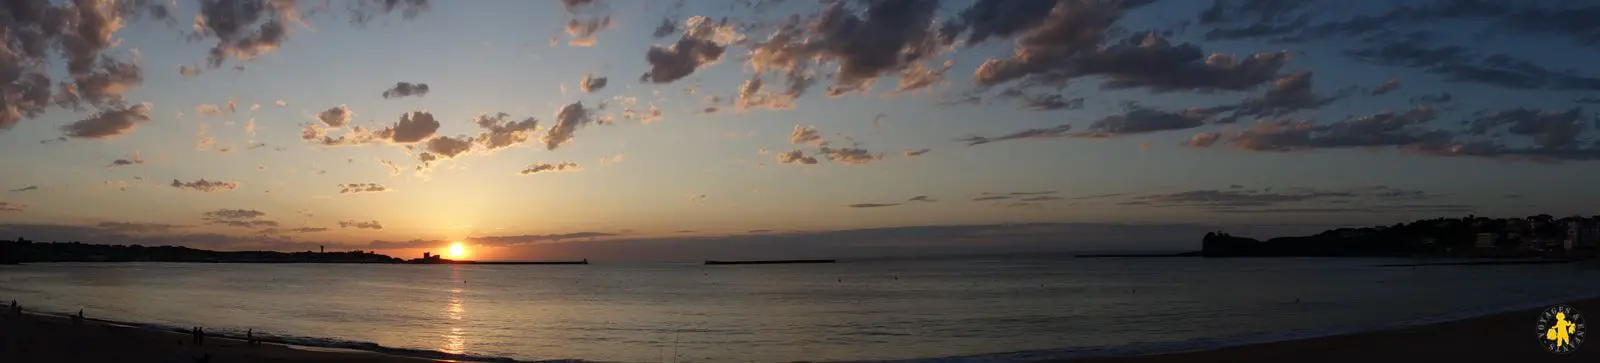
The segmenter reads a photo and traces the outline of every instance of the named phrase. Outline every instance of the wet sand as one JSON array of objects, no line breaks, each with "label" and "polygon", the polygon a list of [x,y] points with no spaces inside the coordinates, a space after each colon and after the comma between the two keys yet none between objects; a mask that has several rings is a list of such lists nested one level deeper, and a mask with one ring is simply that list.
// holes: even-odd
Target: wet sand
[{"label": "wet sand", "polygon": [[[1536,326],[1538,316],[1545,308],[1539,308],[1491,315],[1477,318],[1389,330],[1241,346],[1202,351],[1141,356],[1077,359],[1051,362],[1092,363],[1221,363],[1288,362],[1299,363],[1322,362],[1452,362],[1600,362],[1600,342],[1586,341],[1576,351],[1566,354],[1554,354],[1545,351],[1539,344]],[[1589,319],[1600,314],[1600,298],[1567,303]]]}]

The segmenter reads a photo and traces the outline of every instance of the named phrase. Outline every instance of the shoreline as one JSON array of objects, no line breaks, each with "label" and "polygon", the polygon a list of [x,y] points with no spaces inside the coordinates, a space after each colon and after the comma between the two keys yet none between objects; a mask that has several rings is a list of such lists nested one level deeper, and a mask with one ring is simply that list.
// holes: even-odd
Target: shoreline
[{"label": "shoreline", "polygon": [[[1343,362],[1376,359],[1382,360],[1563,362],[1592,361],[1600,357],[1600,346],[1582,347],[1572,354],[1559,355],[1542,351],[1531,331],[1540,311],[1555,304],[1565,304],[1587,314],[1600,314],[1600,296],[1588,295],[1538,303],[1367,327],[1345,327],[1316,331],[1299,331],[1166,342],[1133,343],[1115,346],[1057,349],[877,361],[888,362],[1160,363],[1175,362]],[[73,324],[69,314],[27,311],[20,321],[6,313],[0,321],[0,362],[189,361],[205,353],[222,362],[388,362],[403,363],[439,361],[470,362],[523,362],[511,358],[455,354],[429,350],[388,347],[370,343],[311,338],[331,343],[306,344],[265,334],[258,336],[259,345],[249,346],[241,335],[208,332],[204,347],[187,346],[191,338],[185,329],[157,325],[88,318],[80,325]],[[587,362],[580,359],[539,360],[543,362]],[[91,350],[76,349],[82,343],[97,347]]]}]

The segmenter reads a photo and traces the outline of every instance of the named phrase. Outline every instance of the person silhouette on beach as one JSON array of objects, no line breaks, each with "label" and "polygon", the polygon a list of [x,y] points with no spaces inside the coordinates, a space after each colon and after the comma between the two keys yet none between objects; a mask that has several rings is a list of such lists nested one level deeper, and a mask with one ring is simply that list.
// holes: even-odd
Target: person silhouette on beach
[{"label": "person silhouette on beach", "polygon": [[1570,336],[1575,329],[1575,324],[1566,320],[1566,315],[1562,312],[1556,312],[1556,322],[1546,331],[1546,339],[1555,342],[1556,346],[1563,347],[1570,344]]}]

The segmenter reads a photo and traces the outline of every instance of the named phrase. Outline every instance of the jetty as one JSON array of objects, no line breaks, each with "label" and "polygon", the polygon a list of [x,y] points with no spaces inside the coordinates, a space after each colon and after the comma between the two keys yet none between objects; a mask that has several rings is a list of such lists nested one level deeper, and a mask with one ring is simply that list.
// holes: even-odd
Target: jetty
[{"label": "jetty", "polygon": [[703,263],[706,265],[747,265],[770,264],[808,264],[831,263],[836,263],[837,261],[833,259],[801,259],[797,260],[754,260],[732,261],[726,261],[708,260]]}]

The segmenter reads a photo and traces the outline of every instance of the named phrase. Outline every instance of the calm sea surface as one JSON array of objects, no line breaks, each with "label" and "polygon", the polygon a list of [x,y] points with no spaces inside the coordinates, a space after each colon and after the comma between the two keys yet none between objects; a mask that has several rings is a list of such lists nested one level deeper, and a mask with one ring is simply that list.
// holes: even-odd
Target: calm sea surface
[{"label": "calm sea surface", "polygon": [[[0,266],[0,299],[21,301],[26,307],[61,312],[85,311],[90,317],[182,327],[205,326],[208,331],[254,331],[317,344],[319,338],[479,356],[636,362],[681,361],[755,361],[916,359],[1024,351],[1047,354],[1108,347],[1188,347],[1268,337],[1365,328],[1411,321],[1437,319],[1600,293],[1600,271],[1557,265],[1380,268],[1373,265],[1403,261],[1371,259],[1083,259],[1041,258],[977,258],[846,262],[818,265],[708,266],[685,264],[597,264],[581,266],[295,265],[122,263]],[[1004,355],[965,359],[1007,361]]]}]

